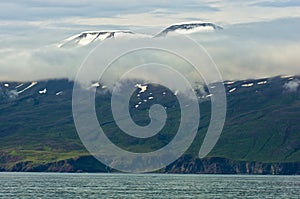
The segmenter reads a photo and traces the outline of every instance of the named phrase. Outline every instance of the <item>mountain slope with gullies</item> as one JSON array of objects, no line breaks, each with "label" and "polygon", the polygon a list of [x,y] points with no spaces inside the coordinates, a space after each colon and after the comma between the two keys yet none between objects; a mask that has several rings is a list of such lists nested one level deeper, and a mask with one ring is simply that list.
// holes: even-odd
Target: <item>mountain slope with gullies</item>
[{"label": "mountain slope with gullies", "polygon": [[[227,116],[223,131],[219,140],[215,147],[207,157],[201,160],[197,158],[198,152],[207,129],[210,118],[210,96],[207,88],[198,92],[199,104],[201,113],[200,124],[196,138],[185,155],[160,172],[193,173],[250,173],[293,174],[299,173],[300,151],[300,92],[298,76],[279,76],[270,78],[224,82],[227,98]],[[31,82],[0,82],[0,170],[9,171],[61,171],[70,172],[89,171],[94,172],[98,171],[105,172],[111,170],[91,157],[82,144],[77,134],[72,116],[72,96],[73,82],[63,79]],[[137,86],[130,103],[130,112],[134,121],[141,126],[149,123],[148,110],[153,103],[161,102],[166,109],[169,119],[163,131],[150,139],[132,139],[118,129],[113,119],[110,107],[110,93],[106,85],[93,82],[88,89],[97,88],[96,101],[96,112],[101,125],[110,139],[118,146],[127,150],[137,152],[146,152],[156,150],[166,145],[174,136],[179,123],[180,111],[176,95],[166,88],[151,84],[146,86],[142,83]],[[214,85],[208,85],[212,90]]]}]

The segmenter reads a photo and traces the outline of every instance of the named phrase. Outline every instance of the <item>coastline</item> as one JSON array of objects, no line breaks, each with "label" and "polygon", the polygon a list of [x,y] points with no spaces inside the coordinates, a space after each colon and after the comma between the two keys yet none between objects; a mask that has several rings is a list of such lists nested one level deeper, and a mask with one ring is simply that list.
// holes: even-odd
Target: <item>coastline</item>
[{"label": "coastline", "polygon": [[[300,175],[300,162],[272,162],[268,163],[253,161],[234,160],[217,157],[209,157],[201,159],[186,155],[180,158],[170,165],[154,173],[184,174],[239,174],[262,175]],[[15,163],[13,166],[7,167],[0,163],[0,172],[50,172],[73,173],[120,173],[102,164],[93,157],[91,156],[80,156],[82,157],[63,160],[42,164],[35,164],[29,161]]]}]

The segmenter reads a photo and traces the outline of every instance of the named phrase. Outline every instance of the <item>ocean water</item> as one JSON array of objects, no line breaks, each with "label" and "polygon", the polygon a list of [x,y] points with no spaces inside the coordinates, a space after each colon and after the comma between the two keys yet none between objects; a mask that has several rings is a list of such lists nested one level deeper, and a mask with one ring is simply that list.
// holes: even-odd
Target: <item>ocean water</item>
[{"label": "ocean water", "polygon": [[300,198],[300,176],[279,176],[235,175],[185,175],[163,174],[87,174],[83,173],[79,174],[61,173],[15,173],[5,172],[0,174],[0,198]]}]

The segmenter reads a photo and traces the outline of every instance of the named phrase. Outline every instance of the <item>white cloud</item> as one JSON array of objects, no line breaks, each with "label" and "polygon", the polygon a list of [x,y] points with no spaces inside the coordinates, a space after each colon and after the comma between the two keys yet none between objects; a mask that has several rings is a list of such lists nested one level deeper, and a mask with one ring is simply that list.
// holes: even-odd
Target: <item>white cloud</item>
[{"label": "white cloud", "polygon": [[137,32],[155,34],[168,25],[182,21],[195,20],[211,21],[224,26],[224,31],[214,34],[201,34],[194,38],[204,45],[220,68],[225,78],[240,78],[270,76],[288,72],[294,74],[299,73],[299,57],[296,52],[300,52],[299,24],[300,16],[298,5],[289,1],[280,1],[281,6],[267,5],[258,0],[248,1],[234,0],[216,1],[212,0],[198,1],[194,0],[182,1],[176,0],[171,3],[165,0],[143,1],[137,0],[123,1],[93,0],[89,1],[85,0],[44,1],[40,0],[12,0],[0,2],[0,80],[22,80],[34,78],[74,77],[76,70],[90,49],[57,49],[52,45],[71,35],[88,30],[111,29],[131,29]]},{"label": "white cloud", "polygon": [[[192,35],[192,37],[206,48],[213,59],[218,66],[222,74],[224,79],[238,79],[266,77],[289,73],[290,74],[300,74],[299,60],[300,44],[300,39],[297,33],[300,29],[295,25],[299,23],[300,19],[287,19],[269,22],[253,23],[228,26],[223,30],[212,33],[204,33]],[[15,48],[2,49],[0,52],[0,79],[5,80],[29,80],[45,78],[58,78],[65,77],[73,79],[80,65],[93,46],[68,49],[58,49],[55,45],[42,48],[38,48],[30,50],[26,49],[26,44],[24,48],[19,50]],[[131,59],[126,61],[134,64]],[[59,39],[53,38],[55,41]]]},{"label": "white cloud", "polygon": [[298,0],[278,0],[276,1],[262,1],[252,4],[256,6],[269,7],[300,7],[300,1]]},{"label": "white cloud", "polygon": [[284,88],[289,92],[296,92],[298,88],[300,85],[300,81],[298,79],[294,79],[294,80],[288,82],[284,84]]}]

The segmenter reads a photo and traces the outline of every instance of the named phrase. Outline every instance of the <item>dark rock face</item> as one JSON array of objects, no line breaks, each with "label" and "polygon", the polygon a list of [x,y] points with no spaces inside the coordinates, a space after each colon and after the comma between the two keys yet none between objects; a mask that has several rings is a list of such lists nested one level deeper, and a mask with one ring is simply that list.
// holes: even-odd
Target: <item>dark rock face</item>
[{"label": "dark rock face", "polygon": [[[243,161],[231,160],[217,157],[200,159],[189,156],[184,156],[179,159],[159,172],[168,173],[191,174],[242,174],[285,175],[300,175],[300,162],[280,163],[267,163]],[[0,167],[0,171],[41,172],[112,172],[114,171],[97,161],[94,157],[90,156],[84,156],[74,159],[63,160],[46,164],[34,165],[30,161],[24,162],[18,162],[11,169]]]},{"label": "dark rock face", "polygon": [[91,156],[84,156],[74,159],[63,160],[49,163],[41,164],[34,164],[33,162],[29,161],[22,162],[18,162],[10,168],[5,167],[0,165],[0,171],[26,172],[110,172],[110,169],[96,160],[96,159]]},{"label": "dark rock face", "polygon": [[197,159],[187,156],[186,156],[179,159],[172,164],[166,167],[165,172],[172,173],[180,173],[203,174],[259,174],[282,175],[291,175],[300,174],[300,162],[280,163],[266,163],[245,161],[229,160],[229,159],[213,157],[214,158]]},{"label": "dark rock face", "polygon": [[63,43],[58,47],[63,47],[74,44],[78,44],[82,39],[86,39],[85,38],[90,36],[94,38],[88,43],[92,43],[98,40],[99,41],[100,41],[111,38],[115,38],[115,34],[117,33],[121,33],[133,35],[135,34],[134,32],[130,31],[117,30],[115,31],[95,31],[83,32],[81,33],[77,36],[73,38],[71,37],[73,39],[68,38],[67,40],[62,41]]}]

